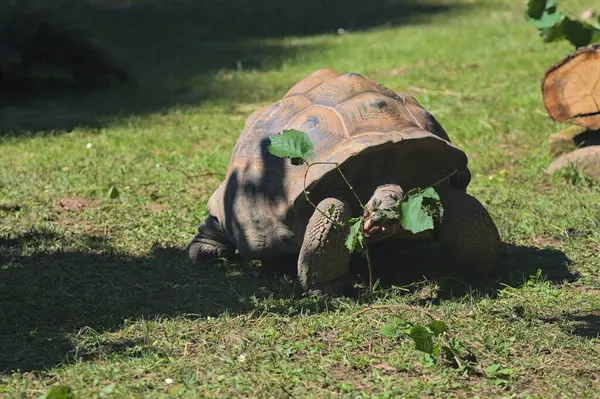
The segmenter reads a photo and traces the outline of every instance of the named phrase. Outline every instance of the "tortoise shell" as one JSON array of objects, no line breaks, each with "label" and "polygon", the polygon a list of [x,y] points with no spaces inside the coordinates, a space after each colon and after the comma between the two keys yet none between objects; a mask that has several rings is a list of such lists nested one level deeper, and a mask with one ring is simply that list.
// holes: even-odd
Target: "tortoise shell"
[{"label": "tortoise shell", "polygon": [[[219,220],[227,234],[242,255],[255,256],[268,252],[284,253],[297,251],[307,220],[314,209],[305,206],[304,194],[305,184],[316,204],[339,177],[335,164],[339,165],[365,202],[378,184],[390,183],[390,175],[398,175],[396,181],[406,190],[417,186],[424,187],[457,172],[461,179],[448,179],[454,186],[466,187],[470,179],[465,153],[452,145],[447,134],[435,119],[413,97],[398,94],[374,81],[355,73],[342,74],[330,69],[323,69],[315,72],[291,88],[282,99],[253,113],[247,120],[231,156],[225,180],[213,195],[208,204],[209,212]],[[314,153],[309,163],[319,163],[309,168],[293,165],[289,159],[277,158],[269,153],[270,137],[287,129],[296,129],[307,133],[314,146]]]}]

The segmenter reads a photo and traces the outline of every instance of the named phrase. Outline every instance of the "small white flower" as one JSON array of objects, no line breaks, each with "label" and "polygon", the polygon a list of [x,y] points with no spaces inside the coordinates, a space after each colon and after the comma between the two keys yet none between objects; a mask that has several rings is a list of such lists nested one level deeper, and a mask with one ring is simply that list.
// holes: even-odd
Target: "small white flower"
[{"label": "small white flower", "polygon": [[175,381],[171,378],[166,378],[165,381],[166,384],[173,384],[174,382]]},{"label": "small white flower", "polygon": [[342,35],[346,33],[345,29],[343,28],[339,28],[338,30],[337,28],[337,33],[338,35]]},{"label": "small white flower", "polygon": [[238,358],[238,361],[241,362],[245,362],[246,358],[245,354],[240,354]]},{"label": "small white flower", "polygon": [[86,147],[87,149],[91,149],[93,145],[91,144],[93,143],[87,143]]}]

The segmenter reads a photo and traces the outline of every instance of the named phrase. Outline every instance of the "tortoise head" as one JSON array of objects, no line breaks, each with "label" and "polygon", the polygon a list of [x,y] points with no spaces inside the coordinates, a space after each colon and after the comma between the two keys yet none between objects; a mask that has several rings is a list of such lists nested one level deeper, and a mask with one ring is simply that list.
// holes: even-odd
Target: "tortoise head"
[{"label": "tortoise head", "polygon": [[395,184],[387,184],[378,187],[370,199],[365,206],[364,217],[364,229],[365,237],[372,241],[378,241],[384,239],[393,235],[400,230],[400,225],[397,211],[398,203],[404,198],[404,193],[401,187]]}]

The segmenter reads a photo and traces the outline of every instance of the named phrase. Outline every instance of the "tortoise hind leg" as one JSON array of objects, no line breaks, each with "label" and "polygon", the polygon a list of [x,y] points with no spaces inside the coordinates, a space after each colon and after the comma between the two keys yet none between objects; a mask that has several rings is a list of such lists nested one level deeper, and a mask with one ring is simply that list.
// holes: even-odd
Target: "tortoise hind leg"
[{"label": "tortoise hind leg", "polygon": [[348,280],[350,257],[350,253],[345,247],[345,240],[348,233],[348,221],[351,217],[351,209],[347,203],[337,198],[326,198],[317,205],[319,210],[315,210],[308,223],[298,259],[298,276],[303,289],[308,290],[320,291],[330,294],[338,293],[348,286]]},{"label": "tortoise hind leg", "polygon": [[448,256],[465,272],[470,276],[483,277],[492,273],[498,264],[501,243],[499,234],[496,226],[490,215],[483,205],[475,198],[463,191],[454,189],[440,192],[440,197],[444,209],[443,220],[437,231],[442,251]]},{"label": "tortoise hind leg", "polygon": [[235,247],[229,240],[216,217],[209,215],[200,225],[196,234],[188,247],[188,253],[190,260],[198,262],[207,262],[219,258],[229,258],[233,257],[235,251]]}]

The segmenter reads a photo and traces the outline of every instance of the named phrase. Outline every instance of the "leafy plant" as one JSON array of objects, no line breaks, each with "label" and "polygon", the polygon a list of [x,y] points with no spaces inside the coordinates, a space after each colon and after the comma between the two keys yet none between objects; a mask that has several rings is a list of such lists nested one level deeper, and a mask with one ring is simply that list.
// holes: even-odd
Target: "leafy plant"
[{"label": "leafy plant", "polygon": [[292,164],[296,165],[300,165],[308,159],[312,157],[314,149],[313,145],[308,135],[300,131],[294,130],[286,130],[280,134],[270,137],[270,144],[269,151],[274,155],[281,158],[291,158]]},{"label": "leafy plant", "polygon": [[71,387],[64,385],[58,385],[50,388],[44,395],[40,396],[40,399],[75,399],[76,396],[73,392]]},{"label": "leafy plant", "polygon": [[513,369],[509,368],[503,368],[498,364],[495,363],[490,365],[485,369],[485,373],[487,378],[487,381],[494,385],[499,386],[505,386],[508,384],[508,380],[513,373]]},{"label": "leafy plant", "polygon": [[440,320],[432,320],[428,325],[416,324],[412,323],[399,318],[394,318],[390,323],[383,326],[379,331],[384,335],[394,340],[400,339],[404,337],[410,337],[414,343],[416,349],[424,354],[422,360],[423,364],[428,366],[436,364],[440,359],[462,369],[470,368],[470,364],[464,359],[468,357],[464,348],[460,341],[453,337],[449,337],[447,324]]},{"label": "leafy plant", "polygon": [[591,11],[585,21],[568,15],[558,9],[558,0],[527,0],[525,7],[525,19],[533,26],[537,29],[544,42],[554,42],[565,39],[577,48],[587,45],[594,42],[600,41],[600,17]]},{"label": "leafy plant", "polygon": [[[434,223],[442,222],[443,208],[438,194],[432,186],[423,190],[419,188],[411,189],[395,207],[383,209],[377,209],[373,212],[390,221],[397,221],[404,229],[417,233],[434,228]],[[278,157],[290,159],[293,165],[306,165],[307,169],[304,178],[304,194],[307,201],[318,211],[338,225],[339,223],[331,219],[334,209],[329,209],[327,214],[322,211],[310,200],[308,191],[306,189],[306,178],[310,167],[320,164],[333,164],[364,211],[365,207],[337,163],[331,162],[308,162],[314,152],[314,147],[308,135],[304,132],[291,129],[270,137],[269,153]],[[366,256],[369,268],[370,278],[370,288],[373,288],[370,257],[365,239],[364,224],[364,215],[347,220],[350,225],[350,230],[345,242],[346,248],[351,252],[361,252]]]},{"label": "leafy plant", "polygon": [[401,223],[404,228],[414,233],[418,233],[424,231],[434,229],[434,222],[441,222],[443,215],[443,208],[438,193],[431,187],[424,190],[416,188],[408,192],[405,197],[405,200],[399,203],[399,213],[401,216]]}]

